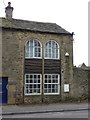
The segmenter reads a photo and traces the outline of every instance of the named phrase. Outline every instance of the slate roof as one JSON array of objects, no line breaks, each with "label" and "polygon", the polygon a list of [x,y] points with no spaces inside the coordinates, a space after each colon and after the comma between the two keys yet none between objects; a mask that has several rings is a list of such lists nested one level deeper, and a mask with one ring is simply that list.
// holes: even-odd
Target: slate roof
[{"label": "slate roof", "polygon": [[12,29],[23,30],[27,30],[37,32],[51,33],[56,34],[67,34],[72,35],[72,34],[61,27],[55,23],[49,23],[39,22],[29,21],[25,20],[15,19],[10,20],[3,18],[0,18],[0,21],[2,19],[2,24],[0,24],[0,27],[8,29]]}]

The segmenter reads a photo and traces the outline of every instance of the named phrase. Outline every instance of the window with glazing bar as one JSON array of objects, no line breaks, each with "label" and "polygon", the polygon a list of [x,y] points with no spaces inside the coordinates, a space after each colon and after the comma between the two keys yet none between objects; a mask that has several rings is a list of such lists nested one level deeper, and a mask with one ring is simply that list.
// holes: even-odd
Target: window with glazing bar
[{"label": "window with glazing bar", "polygon": [[60,75],[58,74],[45,74],[44,77],[44,94],[59,94],[60,88]]},{"label": "window with glazing bar", "polygon": [[41,74],[25,74],[25,95],[37,95],[41,94],[42,88],[41,90],[42,86],[41,88],[42,79]]},{"label": "window with glazing bar", "polygon": [[28,41],[25,46],[25,58],[41,58],[42,56],[42,48],[41,43],[37,40],[33,39],[33,40]]},{"label": "window with glazing bar", "polygon": [[53,40],[48,41],[45,45],[45,59],[59,59],[59,46],[57,42]]}]

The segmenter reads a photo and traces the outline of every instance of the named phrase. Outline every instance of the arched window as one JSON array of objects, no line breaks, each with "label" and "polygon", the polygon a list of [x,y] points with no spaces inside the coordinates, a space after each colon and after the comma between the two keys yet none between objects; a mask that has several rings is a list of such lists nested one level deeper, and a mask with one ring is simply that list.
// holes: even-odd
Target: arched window
[{"label": "arched window", "polygon": [[48,41],[45,45],[45,58],[48,59],[59,59],[59,46],[57,42],[53,40]]},{"label": "arched window", "polygon": [[38,40],[32,39],[34,40],[31,40],[26,43],[25,50],[25,58],[41,58],[42,56],[41,52],[42,54],[41,49],[42,47],[40,42]]}]

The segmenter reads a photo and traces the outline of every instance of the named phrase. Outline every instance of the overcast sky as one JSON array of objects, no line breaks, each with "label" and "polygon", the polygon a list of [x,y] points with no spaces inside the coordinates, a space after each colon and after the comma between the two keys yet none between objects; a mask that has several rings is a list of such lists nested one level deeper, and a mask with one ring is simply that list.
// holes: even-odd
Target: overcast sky
[{"label": "overcast sky", "polygon": [[5,7],[6,7],[8,2],[10,2],[12,3],[12,7],[14,7],[13,16],[13,18],[17,19],[21,19],[33,21],[48,22],[56,23],[68,31],[72,33],[73,32],[75,33],[74,38],[74,43],[73,41],[74,49],[74,65],[78,66],[79,65],[83,63],[84,62],[87,66],[88,64],[88,0],[0,0],[0,17],[5,17]]}]

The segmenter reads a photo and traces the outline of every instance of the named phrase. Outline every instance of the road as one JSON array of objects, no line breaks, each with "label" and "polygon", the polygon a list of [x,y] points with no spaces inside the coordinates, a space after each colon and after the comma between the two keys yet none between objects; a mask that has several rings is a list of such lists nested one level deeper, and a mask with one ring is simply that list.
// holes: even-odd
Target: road
[{"label": "road", "polygon": [[88,110],[81,110],[79,111],[71,111],[57,112],[53,112],[45,113],[41,113],[27,114],[19,114],[7,115],[3,115],[3,118],[88,118]]}]

